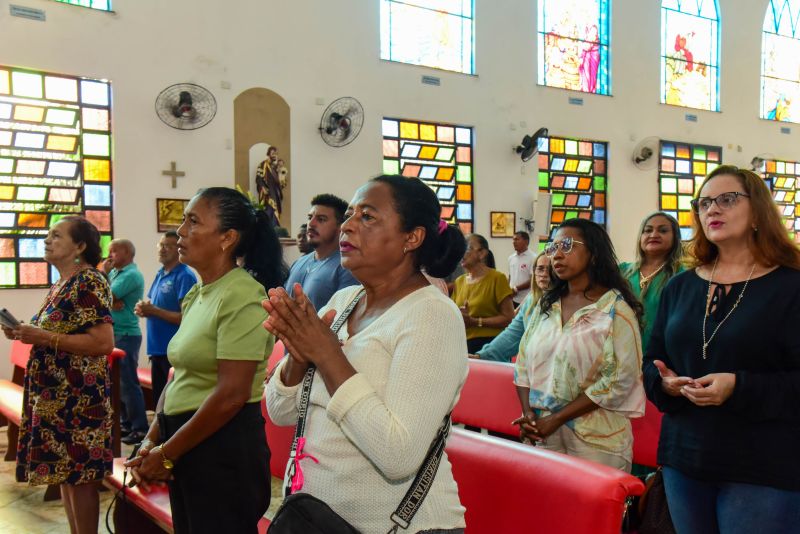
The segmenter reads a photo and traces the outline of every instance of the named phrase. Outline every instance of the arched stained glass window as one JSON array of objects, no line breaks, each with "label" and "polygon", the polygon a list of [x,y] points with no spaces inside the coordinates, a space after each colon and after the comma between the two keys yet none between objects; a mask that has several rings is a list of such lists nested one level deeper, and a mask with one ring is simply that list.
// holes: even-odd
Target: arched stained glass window
[{"label": "arched stained glass window", "polygon": [[538,84],[547,86],[606,95],[610,93],[609,45],[610,25],[610,0],[538,0]]},{"label": "arched stained glass window", "polygon": [[43,259],[45,238],[51,225],[68,214],[82,214],[99,229],[104,253],[112,237],[112,186],[110,106],[112,89],[107,81],[0,66],[0,288],[19,287],[47,287],[58,277]]},{"label": "arched stained glass window", "polygon": [[73,5],[94,9],[107,11],[111,11],[111,0],[55,0],[55,1],[68,4]]},{"label": "arched stained glass window", "polygon": [[470,74],[474,74],[474,0],[380,0],[380,11],[381,59],[430,67]]},{"label": "arched stained glass window", "polygon": [[716,0],[661,0],[662,24],[661,78],[662,84],[661,103],[715,111],[719,111],[719,12]]},{"label": "arched stained glass window", "polygon": [[762,64],[762,89],[761,118],[772,120],[800,123],[800,29],[798,25],[800,18],[800,0],[770,0],[765,17],[763,31]]}]

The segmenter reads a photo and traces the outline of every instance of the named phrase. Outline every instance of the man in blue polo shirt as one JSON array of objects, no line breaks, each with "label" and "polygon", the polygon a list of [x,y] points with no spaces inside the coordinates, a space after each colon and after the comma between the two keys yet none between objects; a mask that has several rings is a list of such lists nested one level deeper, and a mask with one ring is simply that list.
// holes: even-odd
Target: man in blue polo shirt
[{"label": "man in blue polo shirt", "polygon": [[308,242],[314,250],[292,264],[285,286],[286,291],[293,296],[294,283],[299,283],[317,311],[327,304],[332,295],[342,288],[358,284],[358,282],[347,269],[341,266],[341,257],[339,249],[339,241],[340,227],[344,220],[348,205],[346,201],[331,194],[321,194],[313,198],[308,216],[307,231]]},{"label": "man in blue polo shirt", "polygon": [[139,382],[137,372],[139,353],[142,337],[137,317],[134,312],[135,305],[142,299],[144,288],[144,278],[133,261],[136,252],[133,243],[126,239],[117,239],[112,241],[109,247],[109,256],[113,268],[109,274],[109,280],[113,297],[112,316],[114,324],[115,346],[127,354],[120,362],[120,393],[124,408],[121,414],[121,424],[124,436],[121,441],[128,444],[138,443],[144,438],[149,427],[146,415],[143,395]]},{"label": "man in blue polo shirt", "polygon": [[167,382],[169,370],[171,365],[167,357],[167,348],[170,341],[177,331],[182,320],[181,301],[196,282],[196,276],[187,266],[179,262],[177,244],[179,237],[175,231],[167,231],[158,243],[158,258],[163,267],[158,271],[149,291],[147,299],[139,302],[135,309],[136,314],[147,319],[147,352],[151,363],[153,398],[157,403]]}]

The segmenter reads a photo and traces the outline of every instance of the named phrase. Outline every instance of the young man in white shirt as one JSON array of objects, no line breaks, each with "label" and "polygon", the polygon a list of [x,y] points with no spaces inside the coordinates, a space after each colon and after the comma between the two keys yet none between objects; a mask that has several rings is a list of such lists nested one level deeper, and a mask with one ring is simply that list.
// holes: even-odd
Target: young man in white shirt
[{"label": "young man in white shirt", "polygon": [[516,309],[525,299],[530,291],[532,274],[533,274],[535,254],[528,249],[530,240],[529,234],[523,231],[519,231],[514,234],[512,242],[515,252],[509,256],[509,280],[513,294],[512,299]]}]

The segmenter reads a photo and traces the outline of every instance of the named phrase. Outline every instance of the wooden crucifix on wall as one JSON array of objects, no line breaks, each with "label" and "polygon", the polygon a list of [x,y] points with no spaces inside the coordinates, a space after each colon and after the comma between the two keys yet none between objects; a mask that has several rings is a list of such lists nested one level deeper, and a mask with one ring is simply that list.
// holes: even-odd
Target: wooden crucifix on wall
[{"label": "wooden crucifix on wall", "polygon": [[177,166],[175,161],[170,162],[171,168],[167,170],[162,171],[162,175],[171,177],[171,182],[172,188],[177,188],[177,177],[183,177],[186,173],[183,171],[177,171]]}]

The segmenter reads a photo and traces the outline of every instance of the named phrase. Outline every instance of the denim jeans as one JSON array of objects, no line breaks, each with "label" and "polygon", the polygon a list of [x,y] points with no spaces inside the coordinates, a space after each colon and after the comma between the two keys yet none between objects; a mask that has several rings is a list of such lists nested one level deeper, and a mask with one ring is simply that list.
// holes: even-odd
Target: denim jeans
[{"label": "denim jeans", "polygon": [[146,432],[148,428],[143,394],[138,379],[137,372],[139,352],[142,339],[142,335],[115,335],[115,347],[125,351],[126,356],[120,360],[120,398],[125,407],[121,416],[121,426],[128,428],[135,432]]},{"label": "denim jeans", "polygon": [[663,467],[663,476],[670,514],[677,534],[739,534],[792,532],[800,523],[800,491],[791,491],[753,484],[726,482],[709,482],[695,479],[671,467]]}]

